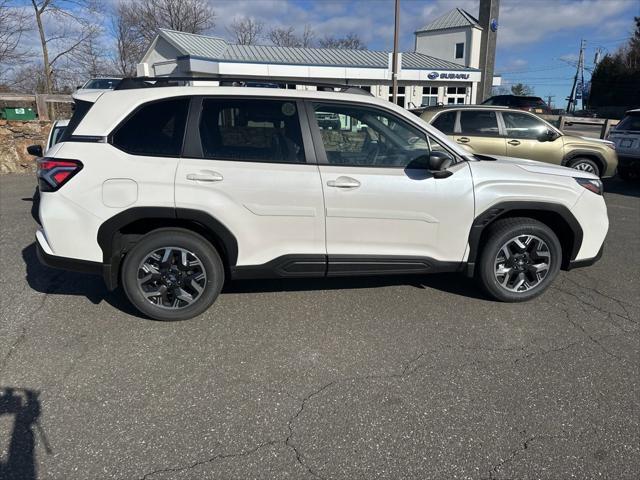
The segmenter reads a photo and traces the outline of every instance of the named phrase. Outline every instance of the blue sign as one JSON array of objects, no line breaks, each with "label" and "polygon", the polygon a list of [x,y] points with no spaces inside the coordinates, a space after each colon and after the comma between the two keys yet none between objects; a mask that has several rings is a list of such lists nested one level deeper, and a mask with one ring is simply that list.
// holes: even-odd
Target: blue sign
[{"label": "blue sign", "polygon": [[490,27],[491,31],[496,32],[498,28],[498,20],[496,19],[492,19],[490,23]]},{"label": "blue sign", "polygon": [[427,76],[428,79],[433,80],[437,79],[439,76],[440,75],[436,72],[430,72]]}]

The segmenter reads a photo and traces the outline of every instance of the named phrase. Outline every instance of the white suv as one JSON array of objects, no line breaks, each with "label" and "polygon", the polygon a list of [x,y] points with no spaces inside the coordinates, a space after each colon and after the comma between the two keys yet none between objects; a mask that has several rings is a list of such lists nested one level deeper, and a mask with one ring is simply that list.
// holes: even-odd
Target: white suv
[{"label": "white suv", "polygon": [[[38,163],[41,226],[36,235],[40,258],[46,265],[102,274],[110,290],[121,284],[132,303],[144,314],[159,320],[187,319],[203,312],[215,301],[226,279],[247,278],[377,275],[460,271],[477,278],[488,294],[501,301],[522,301],[536,296],[546,289],[560,270],[591,264],[599,258],[609,225],[600,179],[588,173],[533,161],[472,155],[408,111],[368,95],[345,92],[297,91],[262,88],[186,86],[131,89],[77,94],[75,112],[60,141]],[[340,119],[330,125],[317,119]]]}]

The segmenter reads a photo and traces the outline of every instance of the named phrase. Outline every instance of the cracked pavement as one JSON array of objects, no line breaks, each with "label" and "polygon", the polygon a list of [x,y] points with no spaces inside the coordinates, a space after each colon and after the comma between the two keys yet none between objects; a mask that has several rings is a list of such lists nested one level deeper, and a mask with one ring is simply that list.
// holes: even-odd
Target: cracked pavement
[{"label": "cracked pavement", "polygon": [[[120,292],[108,293],[99,278],[47,269],[37,263],[33,241],[35,225],[30,215],[33,176],[9,175],[0,177],[0,250],[3,265],[0,287],[0,477],[54,479],[258,479],[461,478],[478,479],[637,478],[640,465],[640,186],[606,181],[611,228],[602,260],[593,267],[561,273],[553,287],[541,297],[525,304],[500,304],[484,298],[470,281],[456,274],[421,277],[237,282],[227,286],[215,306],[196,320],[164,324],[139,318]],[[8,412],[7,387],[36,392],[39,404],[30,421],[32,436],[24,435],[16,451],[8,451],[18,421]]]}]

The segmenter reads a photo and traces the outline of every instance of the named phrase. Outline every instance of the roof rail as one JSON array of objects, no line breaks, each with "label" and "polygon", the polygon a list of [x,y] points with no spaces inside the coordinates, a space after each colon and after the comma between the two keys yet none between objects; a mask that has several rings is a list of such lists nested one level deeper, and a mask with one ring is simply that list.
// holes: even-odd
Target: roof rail
[{"label": "roof rail", "polygon": [[264,79],[252,77],[200,77],[175,76],[171,77],[128,77],[121,80],[114,90],[123,90],[143,88],[151,88],[181,86],[188,86],[189,82],[196,81],[212,81],[228,83],[232,86],[263,88],[280,88],[280,85],[285,85],[291,83],[298,85],[315,86],[320,90],[337,89],[342,92],[356,94],[372,95],[369,91],[354,85],[347,84],[306,81],[295,80],[290,82],[272,79]]}]

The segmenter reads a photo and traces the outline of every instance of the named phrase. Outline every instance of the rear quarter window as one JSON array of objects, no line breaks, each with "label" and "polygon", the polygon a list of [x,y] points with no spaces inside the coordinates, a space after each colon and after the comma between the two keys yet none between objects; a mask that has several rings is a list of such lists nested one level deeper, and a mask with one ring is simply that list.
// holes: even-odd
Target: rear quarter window
[{"label": "rear quarter window", "polygon": [[450,112],[445,112],[437,116],[435,120],[432,122],[432,126],[444,133],[450,135],[454,133],[457,111],[448,111]]},{"label": "rear quarter window", "polygon": [[185,97],[147,103],[140,107],[115,130],[111,137],[111,143],[118,148],[128,153],[139,155],[158,156],[177,156],[181,154],[186,121],[190,99]]},{"label": "rear quarter window", "polygon": [[640,132],[640,113],[634,113],[626,116],[623,119],[616,127],[615,130],[625,131]]}]

